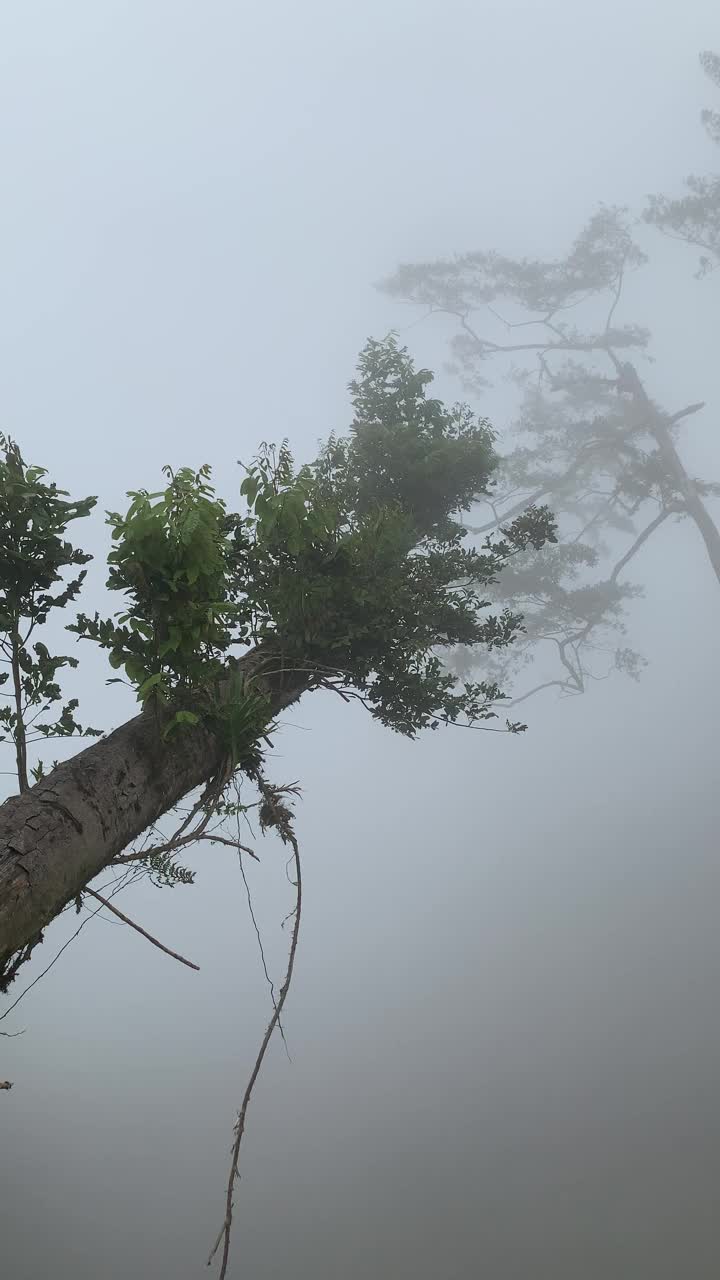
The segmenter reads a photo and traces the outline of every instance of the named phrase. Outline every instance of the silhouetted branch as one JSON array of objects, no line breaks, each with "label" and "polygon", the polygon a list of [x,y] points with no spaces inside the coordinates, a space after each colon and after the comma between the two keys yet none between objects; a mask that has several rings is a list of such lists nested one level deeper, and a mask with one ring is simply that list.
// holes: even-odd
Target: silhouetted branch
[{"label": "silhouetted branch", "polygon": [[617,280],[612,303],[609,312],[606,322],[605,331],[605,335],[610,334],[613,316],[619,302],[623,285],[624,267],[624,263],[620,269]]},{"label": "silhouetted branch", "polygon": [[609,581],[615,583],[622,570],[652,534],[674,511],[667,509],[660,512],[658,516],[640,533],[630,548],[613,568]]},{"label": "silhouetted branch", "polygon": [[513,353],[527,351],[538,351],[544,353],[550,351],[571,351],[588,353],[607,348],[608,334],[585,340],[568,338],[562,336],[562,330],[555,330],[562,338],[553,342],[545,342],[506,344],[498,344],[477,334],[467,320],[466,316],[460,313],[448,311],[448,314],[454,314],[459,320],[462,328],[481,350],[491,354]]},{"label": "silhouetted branch", "polygon": [[539,692],[547,688],[553,687],[557,687],[567,692],[574,693],[580,692],[577,688],[572,688],[569,681],[556,679],[546,681],[534,687],[525,693],[517,697],[503,702],[503,706],[509,708],[522,702]]},{"label": "silhouetted branch", "polygon": [[669,417],[668,422],[671,425],[680,420],[688,416],[695,414],[705,407],[705,402],[696,402],[677,412]]}]

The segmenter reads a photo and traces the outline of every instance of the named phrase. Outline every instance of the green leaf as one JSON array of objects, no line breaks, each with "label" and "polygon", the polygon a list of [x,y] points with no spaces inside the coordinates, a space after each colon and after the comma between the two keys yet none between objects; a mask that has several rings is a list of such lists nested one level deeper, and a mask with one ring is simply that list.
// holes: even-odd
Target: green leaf
[{"label": "green leaf", "polygon": [[141,700],[145,701],[154,688],[162,684],[164,676],[162,672],[156,672],[143,681],[138,690],[138,696]]},{"label": "green leaf", "polygon": [[240,487],[240,492],[247,500],[248,506],[252,507],[258,492],[259,484],[258,480],[255,475],[250,474],[244,479]]}]

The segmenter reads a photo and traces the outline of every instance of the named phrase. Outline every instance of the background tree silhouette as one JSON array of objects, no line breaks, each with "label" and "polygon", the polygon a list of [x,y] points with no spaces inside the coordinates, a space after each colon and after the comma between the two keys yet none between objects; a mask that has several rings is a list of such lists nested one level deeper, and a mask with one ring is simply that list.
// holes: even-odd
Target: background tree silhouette
[{"label": "background tree silhouette", "polygon": [[[560,542],[517,558],[504,570],[494,598],[524,616],[526,632],[510,654],[485,656],[460,647],[453,657],[459,671],[466,672],[480,664],[500,682],[535,662],[536,674],[517,684],[516,701],[547,687],[575,695],[616,669],[636,678],[644,665],[643,656],[625,642],[628,605],[642,590],[630,577],[637,554],[662,527],[692,521],[715,577],[720,584],[720,532],[709,505],[720,493],[718,483],[691,475],[682,459],[682,429],[703,403],[660,406],[638,369],[652,360],[650,330],[623,317],[624,287],[630,274],[649,266],[649,255],[637,240],[644,224],[684,229],[681,237],[720,250],[720,178],[691,179],[694,204],[655,199],[642,219],[633,219],[626,208],[600,206],[561,260],[514,258],[495,251],[475,251],[432,262],[401,265],[380,287],[390,296],[452,319],[451,368],[469,391],[482,394],[497,369],[516,387],[519,408],[504,441],[506,449],[490,495],[484,496],[485,518],[472,528],[479,536],[501,528],[530,504],[546,503],[559,518]],[[707,111],[702,118],[713,140],[720,138],[720,114]],[[720,58],[704,53],[701,64],[720,84]]]},{"label": "background tree silhouette", "polygon": [[[646,221],[670,236],[702,248],[698,274],[702,275],[716,266],[720,258],[720,175],[716,173],[705,176],[690,175],[686,180],[686,194],[680,197],[652,196],[644,215]],[[701,65],[708,78],[720,90],[720,55],[705,50],[700,56]],[[701,119],[709,137],[715,145],[720,145],[720,111],[706,108],[701,113]]]}]

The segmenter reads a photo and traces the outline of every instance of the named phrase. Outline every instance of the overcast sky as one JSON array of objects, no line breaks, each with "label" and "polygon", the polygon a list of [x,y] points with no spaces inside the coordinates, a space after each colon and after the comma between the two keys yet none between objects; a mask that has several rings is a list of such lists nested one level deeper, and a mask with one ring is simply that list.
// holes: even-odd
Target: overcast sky
[{"label": "overcast sky", "polygon": [[[690,528],[657,539],[637,567],[648,594],[633,610],[631,640],[651,661],[640,684],[611,680],[581,699],[528,702],[524,738],[445,732],[412,745],[371,723],[361,710],[316,694],[289,716],[271,758],[272,777],[304,786],[297,824],[304,855],[307,910],[286,1026],[292,1064],[275,1045],[250,1114],[230,1275],[265,1280],[292,1268],[299,1280],[525,1280],[711,1280],[720,1260],[720,1061],[717,806],[717,647],[720,595]],[[104,509],[122,506],[126,489],[156,483],[162,464],[212,464],[223,495],[236,497],[239,469],[261,440],[288,437],[300,458],[351,419],[347,388],[362,343],[396,325],[422,361],[443,369],[444,335],[374,289],[400,262],[492,246],[513,254],[562,254],[599,200],[640,208],[648,191],[671,191],[717,162],[697,119],[713,91],[698,69],[697,52],[720,45],[716,5],[707,0],[607,0],[602,6],[559,0],[380,0],[261,4],[28,0],[0,9],[0,384],[1,426],[73,493],[100,496],[83,543],[98,555],[83,607],[103,608]],[[0,1099],[0,1265],[11,1280],[199,1276],[220,1223],[233,1116],[267,1019],[269,1001],[237,863],[214,849],[197,856],[198,885],[162,892],[143,886],[123,897],[124,908],[202,967],[193,975],[112,922],[93,920],[5,1026],[26,1034],[0,1043],[0,1075],[16,1082]],[[689,465],[718,479],[718,280],[694,281],[694,253],[646,234],[653,262],[633,284],[624,319],[647,323],[657,335],[647,383],[671,410],[699,398],[708,402],[682,444]],[[274,974],[281,978],[288,940],[279,923],[292,904],[282,851],[268,841],[247,869]],[[76,685],[86,717],[110,729],[133,709],[87,650]],[[40,970],[66,935],[60,921],[28,976]],[[504,401],[495,393],[492,418],[501,431]],[[460,389],[441,372],[443,394]]]}]

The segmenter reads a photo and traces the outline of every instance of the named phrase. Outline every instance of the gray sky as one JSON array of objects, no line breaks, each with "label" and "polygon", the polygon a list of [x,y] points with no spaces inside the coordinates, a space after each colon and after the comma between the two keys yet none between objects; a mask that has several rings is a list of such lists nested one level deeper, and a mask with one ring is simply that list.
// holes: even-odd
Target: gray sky
[{"label": "gray sky", "polygon": [[[318,695],[294,711],[272,757],[273,777],[303,783],[298,825],[305,860],[306,914],[287,1023],[292,1065],[275,1045],[251,1112],[230,1274],[264,1280],[291,1266],[298,1279],[514,1280],[546,1275],[554,1280],[707,1280],[717,1274],[720,1155],[716,797],[717,651],[720,597],[690,530],[655,541],[641,565],[648,597],[634,609],[632,640],[652,661],[641,683],[607,682],[583,700],[528,703],[524,738],[449,732],[412,744],[384,732],[357,709]],[[155,482],[162,464],[213,464],[222,493],[235,496],[238,466],[263,438],[288,437],[301,458],[350,418],[346,386],[364,339],[416,319],[372,288],[401,261],[490,246],[512,253],[561,253],[599,200],[633,205],[715,162],[697,119],[711,92],[696,66],[699,49],[720,46],[711,0],[588,4],[548,1],[251,4],[72,1],[5,6],[0,18],[1,426],[69,488],[101,498],[84,543],[101,556],[107,541],[101,511],[121,505],[125,489]],[[232,1121],[270,1004],[236,862],[214,850],[196,858],[196,888],[128,893],[124,908],[202,966],[192,975],[110,922],[90,923],[11,1023],[25,1035],[0,1042],[1,1074],[17,1082],[0,1106],[0,1257],[11,1280],[199,1276],[220,1221]],[[633,285],[626,318],[648,323],[657,335],[650,387],[671,406],[707,400],[682,449],[690,464],[717,478],[717,281],[693,281],[694,254],[653,238],[653,263]],[[248,871],[274,973],[281,975],[288,940],[278,924],[292,903],[281,851],[268,841]],[[104,682],[102,659],[86,651],[78,684],[87,714],[109,728],[133,708]],[[440,330],[419,324],[403,335],[424,362],[441,367],[446,355]],[[102,559],[94,568],[84,607],[104,607]],[[65,934],[49,931],[42,964]],[[502,428],[503,396],[493,396],[493,420]]]}]

